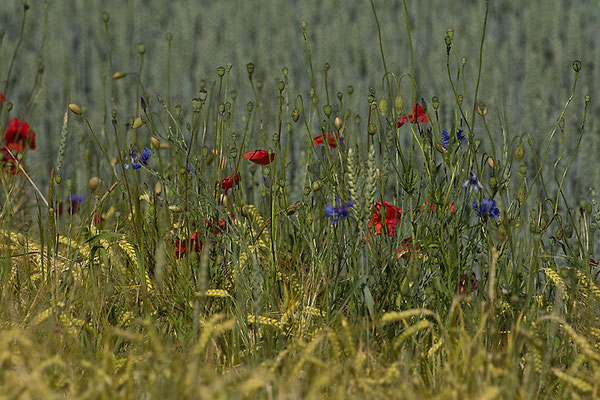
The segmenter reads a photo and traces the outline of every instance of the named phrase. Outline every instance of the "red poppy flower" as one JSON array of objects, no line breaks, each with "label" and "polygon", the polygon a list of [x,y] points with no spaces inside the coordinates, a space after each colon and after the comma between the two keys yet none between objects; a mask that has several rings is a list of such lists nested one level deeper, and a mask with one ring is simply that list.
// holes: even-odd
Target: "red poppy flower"
[{"label": "red poppy flower", "polygon": [[234,173],[233,176],[225,178],[220,182],[218,184],[225,192],[226,195],[228,191],[228,190],[235,186],[239,183],[240,178],[238,173]]},{"label": "red poppy flower", "polygon": [[15,152],[19,153],[24,151],[28,145],[31,150],[35,149],[35,133],[30,127],[28,123],[16,118],[10,120],[7,130],[5,131],[4,138],[6,142],[6,147]]},{"label": "red poppy flower", "polygon": [[459,283],[459,292],[460,296],[465,294],[468,281],[471,281],[471,285],[470,292],[474,292],[478,287],[478,280],[476,279],[476,275],[473,271],[469,274],[465,273],[461,279]]},{"label": "red poppy flower", "polygon": [[0,150],[2,153],[2,161],[0,161],[0,165],[1,165],[6,168],[5,169],[6,173],[9,174],[15,175],[15,174],[19,173],[18,166],[18,161],[14,158],[11,155],[8,150],[4,145]]},{"label": "red poppy flower", "polygon": [[227,229],[227,226],[232,224],[235,217],[233,214],[232,216],[226,219],[218,220],[215,218],[207,219],[206,222],[212,234],[215,235],[220,234]]},{"label": "red poppy flower", "polygon": [[429,122],[426,114],[420,104],[416,103],[414,106],[414,110],[413,114],[405,115],[401,117],[397,122],[398,129],[404,124],[410,122],[416,122],[427,123]]},{"label": "red poppy flower", "polygon": [[[328,133],[324,134],[328,142],[329,146],[333,148],[337,147],[337,141],[339,140],[340,143],[343,143],[343,137],[338,138],[338,134],[336,132],[335,136]],[[316,145],[324,144],[323,135],[321,132],[320,134],[313,138],[313,146],[318,146]]]},{"label": "red poppy flower", "polygon": [[[435,203],[431,204],[426,200],[424,205],[420,206],[419,209],[421,210],[425,209],[425,207],[430,211],[437,212],[437,206]],[[454,206],[452,203],[448,203],[448,205],[444,208],[444,212],[447,213],[452,213],[454,210]]]},{"label": "red poppy flower", "polygon": [[6,98],[3,92],[2,94],[0,91],[0,103],[4,103],[6,100]]},{"label": "red poppy flower", "polygon": [[402,212],[401,208],[395,206],[388,202],[384,201],[378,201],[375,206],[368,225],[370,231],[374,226],[374,230],[376,234],[381,234],[382,232],[381,208],[385,205],[385,221],[387,229],[387,232],[390,237],[394,236],[397,226],[401,216]]},{"label": "red poppy flower", "polygon": [[188,241],[190,244],[190,251],[196,252],[200,251],[203,245],[202,241],[199,238],[202,232],[198,231],[192,234],[191,234],[189,239],[182,240],[179,238],[177,238],[175,244],[176,248],[175,252],[176,258],[180,258],[184,256],[188,251],[187,247]]},{"label": "red poppy flower", "polygon": [[418,251],[419,247],[414,246],[412,241],[412,237],[406,237],[400,244],[400,248],[397,253],[399,258],[400,257],[406,259],[407,259],[411,257],[411,253],[413,250]]},{"label": "red poppy flower", "polygon": [[262,150],[255,150],[257,151],[248,152],[243,155],[244,158],[257,164],[263,165],[267,165],[271,163],[275,158],[275,154],[271,152],[271,156],[269,158],[269,152]]}]

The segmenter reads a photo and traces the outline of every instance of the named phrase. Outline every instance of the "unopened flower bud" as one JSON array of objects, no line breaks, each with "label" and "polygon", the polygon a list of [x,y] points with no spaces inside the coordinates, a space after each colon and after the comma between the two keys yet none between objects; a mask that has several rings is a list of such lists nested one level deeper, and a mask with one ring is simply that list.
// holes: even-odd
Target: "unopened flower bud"
[{"label": "unopened flower bud", "polygon": [[71,112],[72,112],[77,115],[82,115],[82,111],[80,107],[76,104],[72,103],[68,105],[68,106]]},{"label": "unopened flower bud", "polygon": [[340,100],[338,101],[342,101],[343,97],[343,93],[340,91],[337,92],[337,98]]},{"label": "unopened flower bud", "polygon": [[169,43],[172,42],[173,38],[173,34],[170,32],[166,32],[165,37],[166,39]]},{"label": "unopened flower bud", "polygon": [[514,153],[514,156],[517,161],[521,161],[523,159],[524,153],[524,149],[522,145],[520,143],[515,149],[513,155]]},{"label": "unopened flower bud", "polygon": [[439,109],[439,98],[438,96],[434,96],[433,98],[432,96],[432,105],[435,111]]},{"label": "unopened flower bud", "polygon": [[295,122],[297,122],[299,118],[299,111],[296,107],[292,112],[291,117],[292,115],[292,120]]},{"label": "unopened flower bud", "polygon": [[324,114],[328,117],[330,116],[332,112],[332,108],[331,105],[328,104],[323,107]]},{"label": "unopened flower bud", "polygon": [[59,174],[58,173],[55,177],[55,181],[57,185],[60,185],[62,181],[61,175]]},{"label": "unopened flower bud", "polygon": [[90,191],[93,192],[98,188],[100,183],[100,179],[96,176],[90,178],[88,183],[89,185]]},{"label": "unopened flower bud", "polygon": [[313,183],[312,188],[313,192],[317,192],[321,190],[323,186],[323,182],[319,180],[318,180],[314,182]]},{"label": "unopened flower bud", "polygon": [[387,114],[388,105],[387,101],[385,97],[382,97],[379,103],[378,109],[381,116],[385,116],[386,112]]},{"label": "unopened flower bud", "polygon": [[488,164],[490,168],[494,168],[494,159],[492,157],[488,157],[487,161],[487,165]]},{"label": "unopened flower bud", "polygon": [[375,135],[375,134],[377,131],[376,125],[372,123],[371,122],[368,126],[368,134],[371,135]]},{"label": "unopened flower bud", "polygon": [[153,136],[151,138],[151,143],[152,147],[153,147],[157,150],[161,149],[160,148],[161,143],[159,139]]},{"label": "unopened flower bud", "polygon": [[7,111],[11,111],[13,107],[13,103],[11,102],[7,102],[6,107]]},{"label": "unopened flower bud", "polygon": [[369,104],[371,104],[375,102],[375,96],[371,94],[369,94],[367,98]]},{"label": "unopened flower bud", "polygon": [[217,68],[217,72],[219,77],[223,77],[225,73],[225,68],[221,66]]},{"label": "unopened flower bud", "polygon": [[110,16],[108,12],[103,12],[102,15],[102,19],[105,24],[107,24],[109,22],[110,18]]},{"label": "unopened flower bud", "polygon": [[348,85],[347,88],[347,92],[349,95],[353,94],[354,89],[352,85]]},{"label": "unopened flower bud", "polygon": [[143,124],[141,117],[138,116],[134,121],[132,125],[133,128],[135,129],[140,128]]},{"label": "unopened flower bud", "polygon": [[404,106],[402,95],[398,94],[395,99],[394,104],[395,109],[396,113],[400,114],[401,113]]},{"label": "unopened flower bud", "polygon": [[337,130],[339,130],[342,126],[342,122],[340,118],[338,117],[336,117],[334,121],[334,125]]},{"label": "unopened flower bud", "polygon": [[279,91],[282,92],[285,88],[285,82],[283,81],[279,81],[277,86]]},{"label": "unopened flower bud", "polygon": [[122,78],[126,76],[126,73],[121,71],[117,71],[119,72],[115,72],[112,77],[113,80],[117,80]]},{"label": "unopened flower bud", "polygon": [[157,181],[155,185],[155,186],[154,190],[156,195],[159,196],[162,192],[162,185],[160,181]]},{"label": "unopened flower bud", "polygon": [[582,64],[580,60],[575,60],[572,65],[573,67],[573,69],[577,74],[581,69]]},{"label": "unopened flower bud", "polygon": [[487,108],[485,103],[483,102],[478,102],[477,105],[476,110],[477,108],[477,112],[480,116],[484,116],[487,115]]},{"label": "unopened flower bud", "polygon": [[145,44],[143,42],[139,42],[136,47],[139,54],[142,55],[146,52]]},{"label": "unopened flower bud", "polygon": [[247,67],[247,71],[250,76],[253,74],[255,66],[253,63],[249,63],[245,66]]},{"label": "unopened flower bud", "polygon": [[254,102],[249,101],[247,104],[247,108],[248,112],[252,112],[254,104],[252,103]]}]

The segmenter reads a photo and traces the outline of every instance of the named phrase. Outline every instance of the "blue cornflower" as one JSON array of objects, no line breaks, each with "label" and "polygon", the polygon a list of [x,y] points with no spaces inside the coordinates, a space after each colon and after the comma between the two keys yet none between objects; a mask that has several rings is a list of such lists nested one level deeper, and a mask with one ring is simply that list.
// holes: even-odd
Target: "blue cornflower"
[{"label": "blue cornflower", "polygon": [[143,151],[139,156],[139,160],[140,160],[142,164],[147,165],[147,163],[151,155],[151,152],[149,148],[147,147],[145,147]]},{"label": "blue cornflower", "polygon": [[337,195],[336,198],[337,206],[326,205],[325,209],[325,213],[327,217],[334,217],[332,224],[336,224],[340,218],[345,219],[349,216],[349,212],[348,208],[355,205],[355,201],[350,201],[344,205],[341,204],[340,198]]},{"label": "blue cornflower", "polygon": [[468,188],[470,192],[471,191],[475,191],[476,192],[480,189],[482,189],[482,185],[475,173],[471,171],[467,180],[463,185],[463,188]]},{"label": "blue cornflower", "polygon": [[[448,148],[451,138],[451,137],[447,130],[444,128],[441,135],[442,139],[441,140],[442,146],[446,149]],[[461,129],[457,129],[456,136],[456,138],[457,142],[461,142],[465,140],[465,135],[462,135],[463,130]]]},{"label": "blue cornflower", "polygon": [[477,213],[479,217],[486,219],[489,217],[494,218],[498,218],[500,214],[499,210],[496,206],[496,201],[494,200],[482,199],[480,204],[478,205],[476,201],[473,202],[473,208]]}]

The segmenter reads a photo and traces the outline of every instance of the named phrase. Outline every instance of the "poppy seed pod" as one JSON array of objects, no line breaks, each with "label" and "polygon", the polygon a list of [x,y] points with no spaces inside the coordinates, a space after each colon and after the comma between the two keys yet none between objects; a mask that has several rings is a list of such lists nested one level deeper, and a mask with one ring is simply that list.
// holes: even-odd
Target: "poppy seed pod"
[{"label": "poppy seed pod", "polygon": [[80,107],[76,104],[72,103],[68,105],[68,106],[71,112],[72,112],[77,115],[82,115],[82,111]]},{"label": "poppy seed pod", "polygon": [[439,108],[439,98],[438,96],[434,96],[433,98],[432,96],[432,105],[435,111],[436,109],[436,112]]},{"label": "poppy seed pod", "polygon": [[582,64],[580,60],[575,60],[572,65],[573,67],[573,69],[577,74],[581,69]]},{"label": "poppy seed pod", "polygon": [[252,112],[254,104],[252,103],[254,102],[249,101],[247,104],[247,108],[248,112]]},{"label": "poppy seed pod", "polygon": [[146,50],[145,45],[143,42],[139,42],[136,47],[139,54],[142,55],[144,54]]},{"label": "poppy seed pod", "polygon": [[253,63],[249,63],[246,65],[248,74],[251,75],[253,74],[255,66]]},{"label": "poppy seed pod", "polygon": [[217,73],[219,77],[223,77],[225,73],[225,68],[221,66],[217,68]]},{"label": "poppy seed pod", "polygon": [[353,95],[352,94],[354,90],[353,86],[352,85],[348,85],[347,88],[347,92],[349,95]]}]

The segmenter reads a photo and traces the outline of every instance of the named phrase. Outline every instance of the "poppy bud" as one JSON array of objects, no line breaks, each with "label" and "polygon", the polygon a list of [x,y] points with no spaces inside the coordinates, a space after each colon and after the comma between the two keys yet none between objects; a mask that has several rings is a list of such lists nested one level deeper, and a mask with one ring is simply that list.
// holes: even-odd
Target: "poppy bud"
[{"label": "poppy bud", "polygon": [[121,71],[117,71],[119,72],[115,72],[112,77],[113,80],[117,80],[122,78],[126,76],[126,73],[125,73]]},{"label": "poppy bud", "polygon": [[313,183],[312,188],[313,192],[317,192],[321,190],[323,186],[323,185],[322,181],[318,180],[314,182]]},{"label": "poppy bud", "polygon": [[571,238],[572,237],[574,232],[573,229],[572,224],[571,226],[570,224],[565,227],[564,232],[567,238]]},{"label": "poppy bud", "polygon": [[349,95],[353,95],[352,94],[354,90],[353,86],[352,85],[348,85],[347,88],[347,92]]},{"label": "poppy bud", "polygon": [[375,134],[377,131],[376,125],[372,123],[371,122],[368,126],[368,134],[371,135],[375,135]]},{"label": "poppy bud", "polygon": [[524,149],[522,145],[520,143],[515,149],[513,155],[514,153],[514,156],[517,161],[521,161],[523,159],[524,153]]},{"label": "poppy bud", "polygon": [[68,106],[71,112],[72,112],[77,115],[82,115],[82,111],[80,107],[76,104],[72,103],[68,105]]},{"label": "poppy bud", "polygon": [[379,103],[379,104],[378,108],[381,116],[385,116],[388,106],[387,100],[383,97],[382,97]]},{"label": "poppy bud", "polygon": [[89,185],[90,191],[93,192],[99,187],[100,181],[98,177],[97,176],[93,176],[95,177],[90,178],[88,183]]},{"label": "poppy bud", "polygon": [[292,120],[295,122],[297,122],[299,118],[299,111],[296,107],[292,112],[291,117],[292,115]]},{"label": "poppy bud", "polygon": [[343,97],[343,93],[340,91],[337,92],[337,98],[340,100],[338,101],[342,101]]},{"label": "poppy bud", "polygon": [[572,66],[573,66],[573,70],[577,73],[581,70],[581,61],[579,60],[574,60]]},{"label": "poppy bud", "polygon": [[492,157],[488,157],[487,162],[487,164],[491,167],[489,168],[494,168],[494,161]]},{"label": "poppy bud", "polygon": [[159,139],[153,136],[151,138],[151,143],[152,147],[153,147],[157,150],[161,149],[160,148],[160,144],[161,144]]},{"label": "poppy bud", "polygon": [[133,128],[136,129],[142,126],[142,119],[140,117],[136,117],[132,125]]},{"label": "poppy bud", "polygon": [[561,240],[564,238],[564,232],[562,228],[563,227],[559,227],[556,232],[555,235],[556,239],[560,241]]},{"label": "poppy bud", "polygon": [[369,94],[367,98],[369,104],[371,104],[375,102],[375,96],[371,94]]},{"label": "poppy bud", "polygon": [[55,181],[57,185],[60,185],[62,181],[61,175],[59,174],[58,173],[55,177]]},{"label": "poppy bud", "polygon": [[173,39],[173,34],[170,32],[166,32],[165,36],[166,40],[170,43]]},{"label": "poppy bud", "polygon": [[354,118],[354,121],[356,125],[359,125],[361,121],[361,119],[360,115],[357,114]]},{"label": "poppy bud", "polygon": [[323,107],[324,114],[328,117],[330,116],[332,112],[332,108],[331,105],[328,104]]},{"label": "poppy bud", "polygon": [[6,107],[7,111],[11,111],[13,107],[13,103],[12,102],[8,102],[6,105]]},{"label": "poppy bud", "polygon": [[438,96],[434,96],[433,98],[432,96],[432,105],[435,111],[439,109],[439,98]]},{"label": "poppy bud", "polygon": [[102,15],[102,19],[105,24],[107,24],[109,22],[110,18],[110,16],[108,12],[103,12]]},{"label": "poppy bud", "polygon": [[334,125],[337,130],[339,130],[342,126],[342,122],[340,118],[338,117],[336,117],[334,121]]},{"label": "poppy bud", "polygon": [[145,45],[143,42],[139,42],[136,47],[139,54],[142,55],[144,54],[146,50]]},{"label": "poppy bud", "polygon": [[404,106],[402,95],[398,94],[395,99],[394,104],[395,109],[396,113],[400,114],[401,113]]},{"label": "poppy bud", "polygon": [[481,116],[485,116],[487,113],[487,108],[485,103],[483,102],[478,102],[477,107],[477,113]]},{"label": "poppy bud", "polygon": [[252,112],[254,104],[252,103],[254,102],[249,101],[247,104],[247,109],[249,113]]}]

